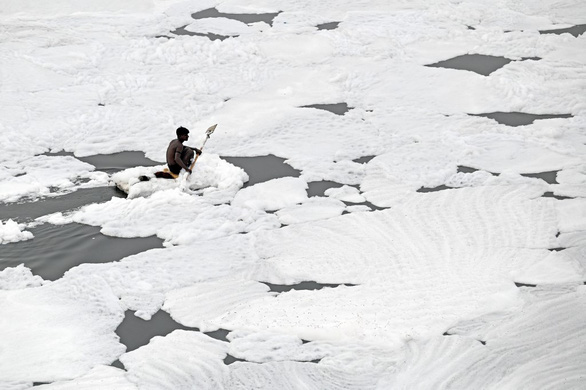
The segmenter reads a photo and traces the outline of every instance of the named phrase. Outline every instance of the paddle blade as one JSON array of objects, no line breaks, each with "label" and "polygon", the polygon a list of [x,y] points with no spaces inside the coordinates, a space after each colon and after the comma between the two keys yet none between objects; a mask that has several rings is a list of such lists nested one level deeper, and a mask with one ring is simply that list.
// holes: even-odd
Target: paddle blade
[{"label": "paddle blade", "polygon": [[213,133],[217,126],[217,124],[213,124],[215,125],[209,127],[206,131],[206,136],[208,137]]}]

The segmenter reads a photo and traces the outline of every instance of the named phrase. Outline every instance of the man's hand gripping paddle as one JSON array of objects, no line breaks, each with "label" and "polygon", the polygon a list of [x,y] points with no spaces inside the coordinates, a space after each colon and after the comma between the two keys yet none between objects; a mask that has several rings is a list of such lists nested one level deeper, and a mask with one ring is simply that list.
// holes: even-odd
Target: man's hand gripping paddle
[{"label": "man's hand gripping paddle", "polygon": [[[209,127],[206,131],[206,137],[200,149],[202,151],[207,141],[216,128],[217,124],[214,125]],[[187,180],[190,174],[190,172],[186,172],[186,173],[183,177],[180,188],[181,187],[183,190],[187,189]],[[200,154],[196,154],[194,158],[194,160],[190,166],[190,170],[192,170]]]}]

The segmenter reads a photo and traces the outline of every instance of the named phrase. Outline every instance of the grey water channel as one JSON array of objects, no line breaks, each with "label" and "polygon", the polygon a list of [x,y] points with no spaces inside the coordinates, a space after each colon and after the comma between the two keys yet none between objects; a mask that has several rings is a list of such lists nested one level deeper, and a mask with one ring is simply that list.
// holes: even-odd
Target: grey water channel
[{"label": "grey water channel", "polygon": [[[1,245],[0,255],[0,270],[22,264],[30,268],[33,273],[47,280],[57,280],[68,270],[82,263],[100,263],[117,261],[127,256],[154,248],[162,248],[162,240],[156,237],[136,238],[120,238],[106,236],[100,233],[100,228],[76,223],[57,225],[46,223],[27,229],[33,234],[34,239]],[[114,187],[99,187],[95,188],[81,189],[69,194],[33,200],[26,200],[16,203],[0,203],[0,220],[12,219],[20,223],[30,222],[39,217],[58,212],[72,211],[88,204],[105,202],[115,197],[124,197],[125,195]],[[79,159],[95,166],[97,170],[112,173],[136,165],[158,165],[158,163],[145,158],[142,152],[124,152],[108,155],[92,156]],[[51,155],[73,155],[69,153],[56,153]]]},{"label": "grey water channel", "polygon": [[[191,16],[194,20],[212,18],[223,18],[235,20],[247,24],[251,24],[261,22],[265,23],[272,27],[274,18],[281,12],[272,13],[254,14],[223,13],[214,8],[203,10],[192,14]],[[200,36],[205,37],[213,41],[218,40],[222,41],[232,37],[236,37],[239,35],[228,35],[228,36],[216,34],[209,32],[193,32],[186,29],[187,25],[184,25],[170,32],[175,35]]]}]

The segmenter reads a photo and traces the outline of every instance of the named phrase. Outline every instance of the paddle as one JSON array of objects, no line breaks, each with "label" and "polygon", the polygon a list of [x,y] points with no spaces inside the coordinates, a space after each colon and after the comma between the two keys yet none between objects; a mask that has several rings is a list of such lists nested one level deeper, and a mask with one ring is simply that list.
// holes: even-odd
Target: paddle
[{"label": "paddle", "polygon": [[[201,150],[203,151],[203,149],[207,141],[210,137],[211,135],[214,131],[217,126],[217,124],[214,125],[209,127],[206,131],[206,137],[200,149]],[[190,167],[190,170],[192,170],[199,156],[197,153]],[[185,176],[189,176],[190,173],[188,172],[189,173]]]},{"label": "paddle", "polygon": [[[203,149],[207,141],[217,126],[217,124],[214,125],[209,127],[206,131],[206,137],[200,149],[201,150],[203,151]],[[186,173],[183,177],[180,184],[180,188],[184,191],[188,189],[187,184],[187,180],[190,174],[190,172],[186,172]],[[190,170],[192,170],[199,156],[200,155],[196,154],[194,160],[190,166]]]}]

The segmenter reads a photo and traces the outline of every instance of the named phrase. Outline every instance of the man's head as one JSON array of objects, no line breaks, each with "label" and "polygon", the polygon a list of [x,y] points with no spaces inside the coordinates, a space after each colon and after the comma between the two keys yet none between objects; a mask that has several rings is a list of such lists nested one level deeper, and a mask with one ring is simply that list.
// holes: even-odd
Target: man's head
[{"label": "man's head", "polygon": [[183,127],[179,127],[176,131],[177,137],[179,139],[187,140],[188,138],[189,131],[187,128]]}]

